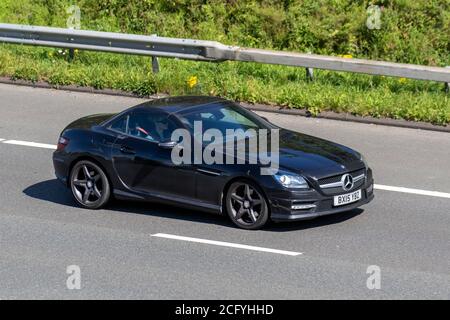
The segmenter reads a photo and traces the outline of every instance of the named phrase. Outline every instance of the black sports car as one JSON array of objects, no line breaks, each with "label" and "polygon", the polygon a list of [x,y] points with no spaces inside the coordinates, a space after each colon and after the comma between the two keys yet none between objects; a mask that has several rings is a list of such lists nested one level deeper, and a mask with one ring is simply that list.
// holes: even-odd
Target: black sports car
[{"label": "black sports car", "polygon": [[[325,140],[277,127],[265,119],[233,102],[213,97],[175,97],[155,100],[143,103],[117,114],[102,114],[88,116],[75,121],[63,130],[53,157],[56,176],[70,189],[77,203],[84,208],[97,209],[103,207],[112,196],[116,198],[163,202],[228,215],[235,224],[244,229],[259,229],[269,220],[278,221],[302,220],[349,210],[367,203],[373,199],[373,180],[371,171],[361,154],[347,147]],[[195,141],[194,126],[199,120],[203,126],[202,130],[217,129],[219,133],[227,134],[229,129],[238,130],[259,129],[279,130],[278,171],[274,174],[261,174],[262,163],[238,162],[231,163],[206,163],[202,160],[189,163],[174,163],[173,154],[175,147],[182,156],[184,148],[192,146],[171,139],[175,129],[183,129],[190,133]],[[206,144],[200,143],[200,153],[206,148]]]}]

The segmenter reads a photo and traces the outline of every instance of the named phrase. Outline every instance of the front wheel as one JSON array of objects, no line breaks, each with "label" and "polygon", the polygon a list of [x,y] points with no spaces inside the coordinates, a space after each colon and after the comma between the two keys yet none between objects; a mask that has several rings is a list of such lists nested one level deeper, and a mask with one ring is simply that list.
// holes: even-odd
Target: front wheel
[{"label": "front wheel", "polygon": [[106,205],[109,200],[111,194],[109,181],[103,169],[91,161],[84,160],[75,164],[71,172],[70,179],[70,184],[73,195],[78,204],[85,208],[92,209],[98,209]]},{"label": "front wheel", "polygon": [[239,181],[231,184],[226,196],[226,206],[227,212],[233,222],[241,228],[245,229],[254,230],[262,228],[267,222],[269,218],[269,210],[267,202],[260,188],[259,188],[254,184],[247,181]]}]

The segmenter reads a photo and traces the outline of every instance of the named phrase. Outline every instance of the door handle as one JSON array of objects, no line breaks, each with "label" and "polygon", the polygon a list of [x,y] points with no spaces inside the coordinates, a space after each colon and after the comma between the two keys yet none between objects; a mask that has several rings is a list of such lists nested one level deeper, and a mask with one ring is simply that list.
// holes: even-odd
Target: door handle
[{"label": "door handle", "polygon": [[134,149],[131,148],[126,146],[121,146],[120,149],[121,152],[127,154],[135,154],[136,152],[135,153]]}]

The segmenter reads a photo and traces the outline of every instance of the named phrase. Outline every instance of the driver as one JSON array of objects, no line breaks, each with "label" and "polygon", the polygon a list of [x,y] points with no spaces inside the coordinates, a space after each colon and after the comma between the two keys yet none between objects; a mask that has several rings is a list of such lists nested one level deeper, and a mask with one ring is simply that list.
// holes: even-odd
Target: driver
[{"label": "driver", "polygon": [[137,130],[139,135],[143,137],[152,141],[163,141],[166,136],[166,131],[168,128],[168,124],[165,118],[161,118],[155,119],[150,118],[145,120],[148,120],[143,122],[148,125],[144,125],[140,124],[136,126],[136,130]]},{"label": "driver", "polygon": [[155,124],[155,129],[156,133],[159,137],[158,138],[159,141],[163,141],[165,139],[166,135],[165,133],[168,128],[168,123],[162,119],[159,120],[161,121],[156,121]]}]

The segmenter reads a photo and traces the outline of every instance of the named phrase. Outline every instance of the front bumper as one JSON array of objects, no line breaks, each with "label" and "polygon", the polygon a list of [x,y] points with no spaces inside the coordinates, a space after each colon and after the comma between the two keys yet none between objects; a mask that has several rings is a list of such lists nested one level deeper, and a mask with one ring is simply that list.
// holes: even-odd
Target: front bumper
[{"label": "front bumper", "polygon": [[[370,202],[374,198],[373,189],[373,179],[372,179],[360,187],[348,192],[342,192],[341,194],[349,193],[361,188],[362,194],[361,193],[362,198],[356,202],[341,206],[333,206],[333,197],[339,194],[331,195],[326,195],[313,189],[306,191],[286,191],[282,193],[278,192],[277,193],[269,194],[269,200],[271,207],[271,219],[276,222],[281,221],[288,221],[307,220],[326,215],[334,214],[351,210],[359,207]],[[293,210],[292,207],[299,205],[311,205],[311,208]]]}]

